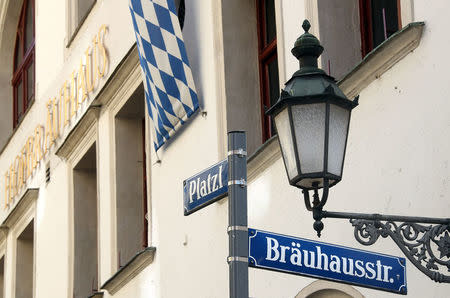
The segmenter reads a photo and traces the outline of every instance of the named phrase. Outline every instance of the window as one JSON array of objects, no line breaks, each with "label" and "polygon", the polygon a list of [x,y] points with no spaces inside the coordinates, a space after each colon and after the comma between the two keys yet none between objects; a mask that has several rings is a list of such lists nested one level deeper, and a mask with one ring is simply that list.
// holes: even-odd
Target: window
[{"label": "window", "polygon": [[269,116],[265,116],[265,110],[269,108],[277,101],[280,92],[279,83],[277,51],[276,29],[274,0],[256,0],[256,1],[258,36],[258,55],[260,78],[261,110],[263,133],[262,134],[264,142],[276,133],[274,131],[274,126]]},{"label": "window", "polygon": [[73,298],[85,298],[98,290],[98,229],[97,216],[98,212],[97,195],[97,178],[96,155],[96,145],[94,142],[73,169],[73,196],[74,220],[73,224],[74,230],[74,281]]},{"label": "window", "polygon": [[34,84],[35,86],[35,68],[34,63],[35,41],[34,0],[24,0],[19,19],[16,36],[14,53],[12,85],[13,87],[13,97],[14,101],[13,106],[13,127],[16,127],[33,100],[35,91]]},{"label": "window", "polygon": [[139,252],[148,246],[147,192],[146,181],[146,162],[145,145],[146,141],[145,126],[145,98],[143,85],[140,85],[132,95],[115,115],[114,124],[115,129],[116,191],[117,254],[118,268],[119,269],[126,264]]},{"label": "window", "polygon": [[68,20],[68,26],[69,36],[71,36],[69,43],[70,44],[73,39],[86,18],[96,2],[96,0],[68,0],[70,18]]},{"label": "window", "polygon": [[[245,1],[239,0],[226,0],[226,5],[217,8],[217,13],[222,13],[223,45],[223,60],[219,58],[218,63],[223,66],[224,72],[224,85],[219,88],[222,95],[217,103],[220,108],[219,118],[225,122],[227,130],[247,130],[247,151],[250,156],[254,152],[263,144],[262,129],[263,120],[260,81],[260,74],[258,38],[257,7],[261,1],[249,0]],[[226,145],[222,145],[220,150],[225,150],[219,154],[225,154]]]},{"label": "window", "polygon": [[85,18],[94,4],[95,2],[95,0],[77,0],[79,1],[74,1],[76,4],[76,20],[77,24],[80,24]]},{"label": "window", "polygon": [[34,262],[33,258],[34,244],[34,219],[27,226],[19,236],[17,239],[16,254],[16,272],[15,295],[16,298],[28,298],[33,297],[33,266]]},{"label": "window", "polygon": [[366,55],[394,33],[401,28],[400,9],[400,0],[359,0],[361,35],[361,49],[363,58]]}]

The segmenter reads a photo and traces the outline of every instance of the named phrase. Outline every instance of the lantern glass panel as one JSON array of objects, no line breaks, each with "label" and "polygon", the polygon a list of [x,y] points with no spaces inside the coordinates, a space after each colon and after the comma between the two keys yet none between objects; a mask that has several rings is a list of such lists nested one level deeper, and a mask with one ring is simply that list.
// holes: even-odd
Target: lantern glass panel
[{"label": "lantern glass panel", "polygon": [[340,177],[342,174],[342,166],[344,157],[347,135],[349,122],[350,112],[349,110],[343,108],[333,104],[330,104],[329,134],[328,153],[328,172],[332,174],[336,175]]},{"label": "lantern glass panel", "polygon": [[279,141],[281,146],[285,164],[289,179],[290,180],[299,174],[297,169],[294,148],[290,123],[288,108],[286,108],[281,112],[275,116],[275,123],[278,135]]},{"label": "lantern glass panel", "polygon": [[325,103],[315,103],[313,104],[296,105],[292,106],[292,115],[294,123],[295,134],[300,164],[301,175],[310,173],[323,172],[324,168],[324,152],[325,130],[325,121],[326,107]]}]

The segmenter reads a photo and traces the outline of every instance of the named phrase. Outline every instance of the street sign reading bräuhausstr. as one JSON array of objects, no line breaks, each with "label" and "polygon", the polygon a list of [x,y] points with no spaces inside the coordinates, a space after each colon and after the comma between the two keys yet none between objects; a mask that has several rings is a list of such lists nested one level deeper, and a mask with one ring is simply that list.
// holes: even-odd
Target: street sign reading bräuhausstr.
[{"label": "street sign reading br\u00e4uhausstr.", "polygon": [[188,215],[214,202],[227,195],[228,191],[228,161],[226,159],[187,179],[183,183],[184,216]]},{"label": "street sign reading br\u00e4uhausstr.", "polygon": [[249,266],[259,268],[273,270],[342,282],[402,294],[407,294],[406,279],[406,267],[404,258],[375,253],[341,246],[273,233],[253,229],[249,229]]}]

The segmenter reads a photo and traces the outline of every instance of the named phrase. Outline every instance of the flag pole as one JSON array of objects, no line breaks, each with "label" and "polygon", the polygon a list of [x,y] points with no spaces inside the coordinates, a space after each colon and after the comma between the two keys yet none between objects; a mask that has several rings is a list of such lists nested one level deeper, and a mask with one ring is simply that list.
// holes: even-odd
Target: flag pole
[{"label": "flag pole", "polygon": [[229,271],[229,286],[230,298],[248,298],[249,294],[248,283],[248,232],[247,209],[247,168],[246,135],[244,131],[232,131],[228,133],[228,165],[229,163],[228,185],[229,227],[228,225],[229,248],[229,255],[228,259]]}]

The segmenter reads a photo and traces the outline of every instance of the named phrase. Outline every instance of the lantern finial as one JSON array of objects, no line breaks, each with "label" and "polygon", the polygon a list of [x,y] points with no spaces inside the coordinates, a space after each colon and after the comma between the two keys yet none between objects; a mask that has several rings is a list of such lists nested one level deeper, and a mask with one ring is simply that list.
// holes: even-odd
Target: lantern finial
[{"label": "lantern finial", "polygon": [[309,21],[306,18],[303,22],[302,27],[304,29],[305,33],[309,33],[308,32],[311,26]]},{"label": "lantern finial", "polygon": [[305,19],[302,26],[305,32],[297,39],[291,52],[298,59],[300,63],[300,70],[306,72],[310,73],[313,72],[324,72],[318,69],[318,65],[317,60],[324,50],[319,41],[316,37],[309,32],[311,25],[309,21]]}]

